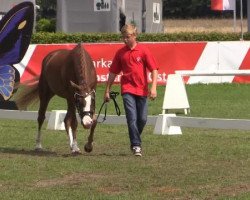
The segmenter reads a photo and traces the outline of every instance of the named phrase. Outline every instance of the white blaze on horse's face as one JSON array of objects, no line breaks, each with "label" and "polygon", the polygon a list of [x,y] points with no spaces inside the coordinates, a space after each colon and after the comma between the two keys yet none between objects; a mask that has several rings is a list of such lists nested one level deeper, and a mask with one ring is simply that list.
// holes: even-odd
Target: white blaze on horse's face
[{"label": "white blaze on horse's face", "polygon": [[[83,123],[84,128],[88,128],[86,129],[90,128],[93,122],[93,121],[89,115],[85,115],[82,120],[82,125]],[[85,100],[86,104],[83,110],[85,111],[83,112],[89,112],[91,109],[91,95],[87,95],[85,98]]]},{"label": "white blaze on horse's face", "polygon": [[[85,95],[80,95],[82,94],[75,93],[74,96],[77,102],[78,102],[77,105],[76,104],[79,114],[83,112],[84,113],[91,113],[92,94],[93,92],[95,93],[94,89],[93,91],[89,93],[85,93]],[[90,115],[86,114],[85,116],[84,114],[81,122],[84,128],[87,129],[91,128],[93,121]],[[82,87],[76,84],[72,81],[70,81],[71,86],[79,91],[83,90],[82,89]],[[85,106],[82,108],[79,103],[79,97],[83,98],[84,96],[84,102],[86,103],[81,102],[82,106],[83,105]]]}]

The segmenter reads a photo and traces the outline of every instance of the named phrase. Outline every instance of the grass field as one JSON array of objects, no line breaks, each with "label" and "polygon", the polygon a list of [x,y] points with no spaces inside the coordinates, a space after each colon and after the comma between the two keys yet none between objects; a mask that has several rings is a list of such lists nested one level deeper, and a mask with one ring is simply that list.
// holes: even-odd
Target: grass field
[{"label": "grass field", "polygon": [[[129,147],[126,126],[105,125],[101,124],[97,126],[93,152],[89,154],[83,152],[81,156],[70,156],[67,138],[64,131],[54,131],[43,129],[44,133],[43,142],[45,150],[40,153],[34,151],[34,141],[37,125],[34,121],[0,120],[0,199],[8,200],[17,199],[25,200],[34,199],[108,199],[134,199],[174,199],[178,200],[201,199],[230,199],[245,200],[250,199],[250,138],[249,131],[204,129],[185,128],[182,135],[174,136],[153,135],[153,126],[147,126],[143,134],[143,157],[139,158],[132,156]],[[227,84],[213,85],[198,85],[187,85],[187,91],[191,107],[191,116],[221,117],[234,118],[250,118],[249,113],[250,85]],[[158,99],[149,104],[149,114],[158,115],[161,111],[164,89],[161,85],[158,89]],[[54,98],[48,109],[65,109],[65,104],[60,98]],[[78,142],[82,150],[87,137],[86,131],[80,128],[78,135]],[[99,84],[97,94],[97,110],[101,104],[104,86]],[[114,113],[110,104],[108,113]],[[118,102],[121,107],[121,99],[119,95]],[[120,90],[115,85],[114,90]]]}]

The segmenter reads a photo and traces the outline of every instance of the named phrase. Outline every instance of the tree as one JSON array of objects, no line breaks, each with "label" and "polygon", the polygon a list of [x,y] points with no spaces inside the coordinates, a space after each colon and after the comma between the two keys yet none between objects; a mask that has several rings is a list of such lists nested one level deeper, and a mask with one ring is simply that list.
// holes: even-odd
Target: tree
[{"label": "tree", "polygon": [[38,20],[42,18],[52,18],[52,19],[56,17],[56,0],[36,0],[36,4],[39,5],[40,8],[37,13],[37,18]]}]

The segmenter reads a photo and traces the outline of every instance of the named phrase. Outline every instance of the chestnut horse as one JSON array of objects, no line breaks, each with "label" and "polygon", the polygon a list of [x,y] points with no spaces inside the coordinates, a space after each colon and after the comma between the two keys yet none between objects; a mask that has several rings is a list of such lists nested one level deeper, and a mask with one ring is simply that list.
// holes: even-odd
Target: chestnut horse
[{"label": "chestnut horse", "polygon": [[93,142],[94,132],[97,122],[95,112],[95,96],[97,81],[96,72],[91,58],[87,51],[83,48],[81,44],[79,44],[71,50],[62,49],[51,52],[43,59],[41,74],[38,81],[37,81],[32,84],[26,85],[27,89],[22,91],[20,95],[16,97],[16,103],[20,109],[27,106],[39,97],[40,103],[37,120],[38,122],[38,131],[36,139],[36,150],[42,150],[41,139],[41,128],[45,119],[45,115],[48,104],[52,97],[56,95],[66,99],[67,103],[67,112],[64,121],[66,131],[68,135],[70,147],[72,153],[80,153],[80,149],[78,148],[76,136],[77,128],[78,122],[77,124],[76,109],[78,112],[80,117],[81,123],[85,129],[90,129],[88,140],[84,147],[86,152],[91,152],[93,148]]}]

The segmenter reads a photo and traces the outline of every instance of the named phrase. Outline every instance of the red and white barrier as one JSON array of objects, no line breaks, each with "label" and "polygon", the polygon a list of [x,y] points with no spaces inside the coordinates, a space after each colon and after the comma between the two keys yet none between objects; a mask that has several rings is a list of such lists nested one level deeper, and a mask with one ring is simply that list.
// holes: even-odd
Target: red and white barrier
[{"label": "red and white barrier", "polygon": [[[244,41],[240,41],[236,42],[168,42],[142,43],[147,46],[155,57],[159,67],[158,83],[165,85],[168,74],[174,74],[176,70],[212,71],[225,70],[239,70],[237,69],[245,70],[250,69],[250,51],[249,53],[250,42]],[[21,82],[23,82],[31,79],[35,76],[40,75],[41,67],[41,63],[44,57],[50,52],[57,49],[72,49],[76,44],[38,44],[36,45],[30,45],[26,54],[22,61],[14,66],[19,70],[21,77]],[[95,65],[99,82],[106,82],[108,77],[108,71],[115,53],[123,44],[121,43],[82,43],[93,59],[94,65]],[[246,76],[193,76],[191,77],[184,77],[185,82],[190,84],[195,83],[212,83],[230,82],[250,83],[250,77]],[[119,77],[115,80],[119,83]]]}]

